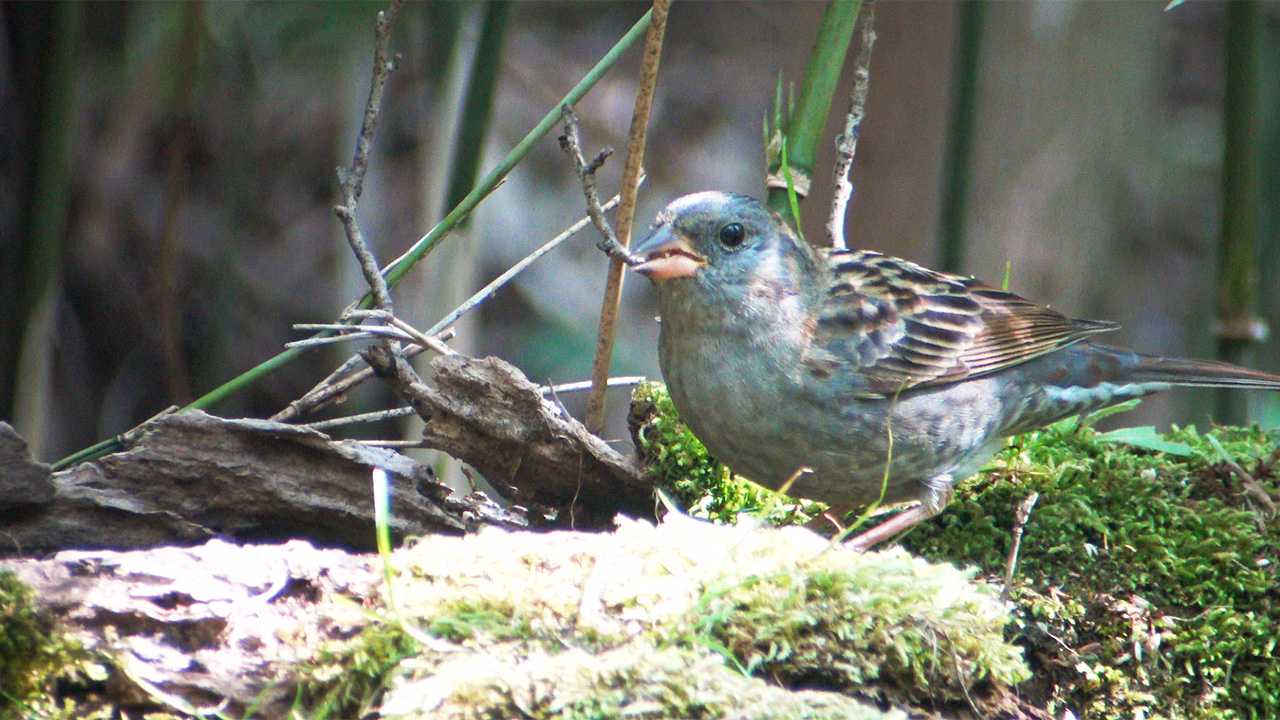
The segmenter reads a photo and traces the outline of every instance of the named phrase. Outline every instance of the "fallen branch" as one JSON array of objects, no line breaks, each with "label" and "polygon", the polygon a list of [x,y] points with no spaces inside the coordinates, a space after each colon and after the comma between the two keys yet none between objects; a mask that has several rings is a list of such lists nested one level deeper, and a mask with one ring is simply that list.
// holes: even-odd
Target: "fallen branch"
[{"label": "fallen branch", "polygon": [[47,552],[70,548],[134,548],[200,542],[216,536],[276,541],[305,537],[321,545],[372,549],[374,540],[369,479],[372,468],[382,468],[401,480],[396,487],[392,528],[398,534],[461,533],[481,525],[524,526],[520,515],[504,511],[482,496],[457,497],[435,480],[429,468],[405,456],[347,441],[334,441],[319,431],[262,420],[228,420],[193,411],[160,416],[125,435],[126,450],[52,475],[53,495],[42,501],[0,511],[1,539],[6,550],[23,553]]},{"label": "fallen branch", "polygon": [[517,368],[497,358],[472,359],[461,355],[439,356],[432,361],[432,388],[403,370],[403,360],[377,358],[387,351],[375,346],[367,352],[374,367],[387,367],[393,388],[427,420],[423,433],[425,444],[471,465],[501,492],[523,506],[547,509],[553,524],[584,529],[611,528],[616,513],[648,518],[653,510],[653,485],[633,459],[624,456],[572,418],[566,417]]}]

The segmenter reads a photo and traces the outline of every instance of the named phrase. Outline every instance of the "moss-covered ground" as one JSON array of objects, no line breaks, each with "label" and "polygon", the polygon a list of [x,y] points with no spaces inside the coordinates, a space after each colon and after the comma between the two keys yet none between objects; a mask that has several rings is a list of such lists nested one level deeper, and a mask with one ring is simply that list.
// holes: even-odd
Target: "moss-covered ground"
[{"label": "moss-covered ground", "polygon": [[[902,546],[925,558],[975,568],[993,582],[1003,583],[1012,543],[1015,509],[1032,492],[1040,495],[1027,523],[1010,592],[1016,619],[1008,637],[1026,651],[1034,675],[1018,688],[1025,698],[1059,718],[1065,710],[1083,718],[1280,718],[1280,581],[1280,523],[1275,516],[1280,458],[1277,432],[1237,428],[1178,428],[1162,434],[1146,427],[1100,433],[1088,421],[1071,420],[1012,439],[984,470],[960,486],[948,510],[904,536]],[[659,385],[639,389],[640,406],[655,409],[637,423],[636,438],[658,479],[693,512],[715,520],[729,519],[737,512],[792,505],[732,475],[712,460],[679,422]],[[771,511],[769,520],[789,519]]]},{"label": "moss-covered ground", "polygon": [[1004,640],[1010,618],[995,587],[945,563],[932,563],[899,550],[858,555],[804,529],[717,525],[672,514],[661,526],[626,520],[613,534],[484,532],[463,538],[428,537],[396,553],[395,606],[383,623],[346,646],[331,649],[315,670],[304,717],[346,717],[369,705],[386,717],[479,718],[856,718],[904,717],[901,708],[979,707],[994,711],[1016,702],[1008,688],[1030,676],[1020,650]]},{"label": "moss-covered ground", "polygon": [[[638,389],[632,427],[641,454],[672,502],[707,523],[672,513],[660,526],[626,520],[613,534],[484,532],[462,538],[426,537],[393,554],[395,593],[358,637],[321,650],[304,674],[292,716],[311,719],[361,717],[416,718],[904,718],[908,713],[934,717],[1280,718],[1280,666],[1276,654],[1280,607],[1277,434],[1238,428],[1100,431],[1074,420],[1012,439],[982,472],[961,485],[949,509],[902,537],[899,548],[856,555],[799,526],[820,510],[736,478],[713,460],[679,421],[660,385]],[[0,717],[78,717],[76,708],[51,703],[50,684],[78,674],[82,685],[95,665],[32,612],[29,592],[0,573]],[[1002,599],[1017,507],[1033,492],[1040,497],[1026,523],[1007,602]]]},{"label": "moss-covered ground", "polygon": [[56,699],[55,686],[74,683],[82,688],[94,686],[105,678],[104,668],[78,644],[61,636],[52,621],[37,612],[31,590],[25,586],[10,571],[0,571],[0,718],[36,718],[51,720],[92,719],[107,716],[84,711],[71,699]]}]

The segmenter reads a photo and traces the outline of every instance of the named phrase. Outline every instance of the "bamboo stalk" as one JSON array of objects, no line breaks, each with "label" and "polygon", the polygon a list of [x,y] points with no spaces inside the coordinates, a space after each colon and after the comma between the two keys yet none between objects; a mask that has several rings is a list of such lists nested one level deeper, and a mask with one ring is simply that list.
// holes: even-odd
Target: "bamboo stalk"
[{"label": "bamboo stalk", "polygon": [[[823,141],[823,132],[852,38],[862,0],[829,0],[807,65],[800,95],[793,112],[789,113],[784,133],[789,165],[796,194],[802,198],[807,195],[816,162],[817,150]],[[770,159],[766,184],[768,188],[767,204],[795,226],[796,222],[791,211],[786,178],[780,175],[782,165],[780,156]]]},{"label": "bamboo stalk", "polygon": [[[1258,254],[1257,235],[1259,218],[1258,103],[1260,13],[1258,0],[1238,0],[1227,5],[1226,50],[1226,91],[1224,101],[1224,150],[1222,176],[1222,222],[1217,280],[1217,355],[1220,360],[1239,364],[1246,363],[1251,347],[1266,337],[1266,324],[1256,313],[1258,298]],[[1240,424],[1247,418],[1247,395],[1219,390],[1216,395],[1216,418],[1219,422]]]},{"label": "bamboo stalk", "polygon": [[72,172],[72,151],[77,60],[84,10],[78,3],[57,4],[51,8],[52,30],[42,88],[43,95],[38,117],[40,126],[27,241],[18,245],[24,251],[21,294],[19,298],[16,361],[13,365],[13,377],[4,380],[13,383],[13,419],[37,456],[45,450],[53,363],[52,354],[56,299],[60,292]]},{"label": "bamboo stalk", "polygon": [[[474,187],[483,153],[483,143],[491,122],[494,96],[497,83],[501,52],[510,9],[510,0],[494,0],[485,5],[480,41],[477,45],[458,127],[458,134],[446,197],[446,207],[456,207]],[[465,226],[469,218],[464,218],[459,226]]]},{"label": "bamboo stalk", "polygon": [[985,3],[981,0],[968,0],[956,6],[959,17],[955,46],[950,117],[943,173],[943,195],[940,215],[941,263],[942,270],[959,273],[963,267],[966,245],[966,215],[972,151],[973,131],[981,51],[982,31]]}]

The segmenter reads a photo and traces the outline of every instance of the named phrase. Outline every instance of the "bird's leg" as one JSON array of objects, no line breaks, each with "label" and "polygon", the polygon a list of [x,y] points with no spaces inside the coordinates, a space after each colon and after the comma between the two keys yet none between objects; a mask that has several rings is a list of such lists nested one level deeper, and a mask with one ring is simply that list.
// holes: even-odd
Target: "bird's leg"
[{"label": "bird's leg", "polygon": [[947,473],[929,479],[925,482],[920,504],[905,511],[855,536],[847,542],[846,546],[860,552],[865,551],[875,545],[885,541],[940,513],[950,501],[953,494],[953,477]]}]

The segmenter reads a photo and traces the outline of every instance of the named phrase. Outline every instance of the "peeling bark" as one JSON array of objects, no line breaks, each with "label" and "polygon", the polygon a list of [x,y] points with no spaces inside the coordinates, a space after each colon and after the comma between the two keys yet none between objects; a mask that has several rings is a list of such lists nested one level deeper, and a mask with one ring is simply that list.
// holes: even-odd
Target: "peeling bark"
[{"label": "peeling bark", "polygon": [[[226,420],[195,411],[158,417],[127,436],[127,450],[52,475],[53,496],[0,512],[4,550],[11,554],[46,552],[69,548],[138,548],[171,543],[190,544],[221,536],[269,542],[304,537],[321,545],[371,549],[374,541],[370,471],[382,467],[394,477],[391,525],[396,534],[461,533],[480,525],[525,526],[522,515],[504,510],[484,496],[450,497],[448,488],[435,481],[428,468],[401,454],[348,441],[334,441],[318,431],[263,420]],[[40,491],[38,482],[30,486],[32,496]]]},{"label": "peeling bark", "polygon": [[434,389],[418,383],[410,391],[431,413],[423,433],[426,443],[476,467],[494,486],[522,504],[557,509],[556,524],[581,529],[611,528],[616,514],[653,517],[653,485],[634,458],[623,456],[575,419],[564,415],[515,367],[499,359],[452,355],[438,357],[432,361]]}]

